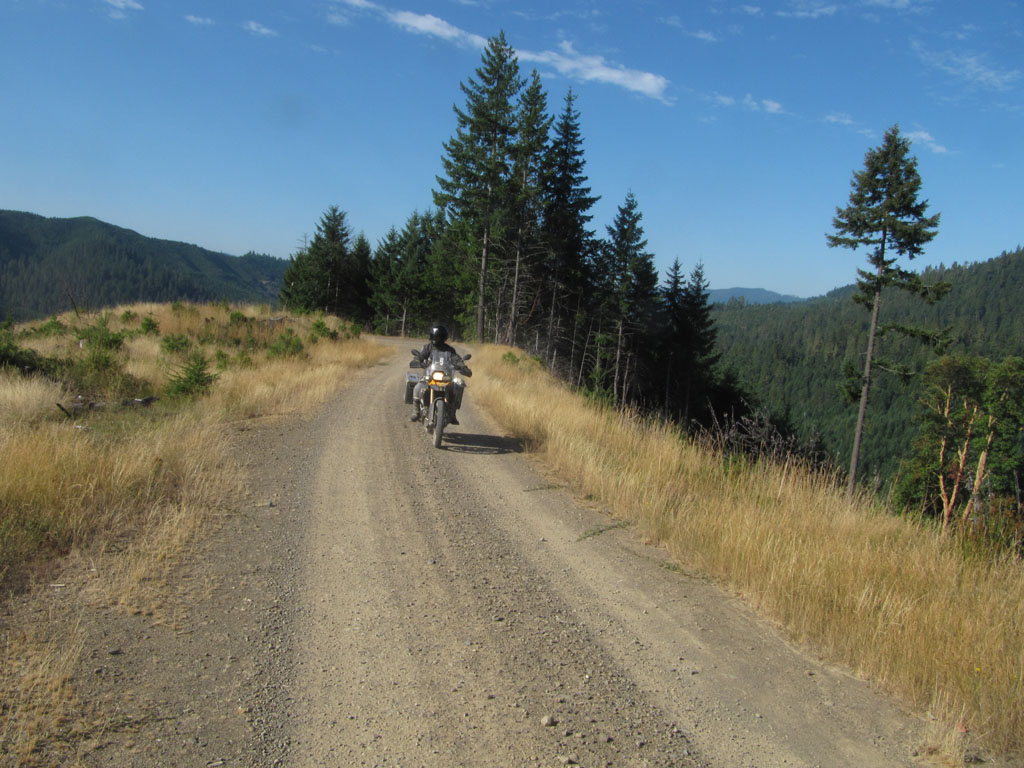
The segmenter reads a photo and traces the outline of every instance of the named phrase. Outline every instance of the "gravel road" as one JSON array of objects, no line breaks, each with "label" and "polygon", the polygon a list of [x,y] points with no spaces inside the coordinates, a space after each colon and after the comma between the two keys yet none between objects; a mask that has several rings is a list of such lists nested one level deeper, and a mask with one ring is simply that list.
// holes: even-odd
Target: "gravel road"
[{"label": "gravel road", "polygon": [[394,357],[362,374],[314,418],[236,428],[235,446],[251,477],[239,514],[229,517],[196,555],[185,580],[191,610],[177,622],[154,625],[112,612],[90,636],[91,654],[80,684],[122,714],[120,722],[82,752],[85,765],[250,766],[593,766],[855,767],[915,765],[923,726],[863,682],[797,648],[728,593],[675,565],[605,514],[579,501],[474,405],[471,380],[460,421],[437,451],[403,402],[406,342]]}]

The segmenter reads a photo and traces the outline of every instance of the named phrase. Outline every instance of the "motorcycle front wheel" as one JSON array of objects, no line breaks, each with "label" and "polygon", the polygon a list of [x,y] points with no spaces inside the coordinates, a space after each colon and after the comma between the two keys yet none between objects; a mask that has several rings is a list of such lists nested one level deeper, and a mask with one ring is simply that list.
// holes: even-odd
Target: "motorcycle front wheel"
[{"label": "motorcycle front wheel", "polygon": [[434,421],[433,442],[434,448],[440,448],[441,446],[446,417],[446,404],[445,400],[439,398],[435,402]]}]

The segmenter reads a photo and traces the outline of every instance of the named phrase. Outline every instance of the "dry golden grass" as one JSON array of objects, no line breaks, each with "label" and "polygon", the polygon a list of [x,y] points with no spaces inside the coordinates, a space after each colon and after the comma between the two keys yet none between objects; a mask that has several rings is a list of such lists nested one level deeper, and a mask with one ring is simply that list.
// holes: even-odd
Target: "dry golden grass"
[{"label": "dry golden grass", "polygon": [[33,628],[18,628],[7,633],[3,640],[4,675],[0,675],[0,699],[3,703],[3,713],[0,717],[0,758],[4,765],[27,766],[42,766],[46,764],[38,753],[42,743],[55,738],[60,730],[76,730],[79,726],[78,711],[80,707],[70,681],[82,650],[82,634],[76,626],[58,640],[37,637]]},{"label": "dry golden grass", "polygon": [[58,410],[55,404],[65,399],[66,393],[61,385],[38,376],[27,377],[0,370],[0,435],[14,428],[35,425],[55,416]]},{"label": "dry golden grass", "polygon": [[675,428],[586,404],[520,354],[516,365],[501,361],[508,348],[483,348],[474,358],[474,395],[512,432],[530,442],[578,492],[598,499],[617,516],[632,522],[646,539],[664,546],[682,564],[699,568],[746,597],[761,613],[782,625],[788,633],[895,694],[920,713],[929,713],[946,724],[952,745],[965,730],[992,750],[1010,754],[1024,751],[1024,568],[1019,560],[969,553],[934,529],[885,512],[867,498],[849,504],[833,479],[793,466],[728,459],[682,437]]},{"label": "dry golden grass", "polygon": [[[169,334],[181,334],[213,364],[219,349],[225,366],[206,396],[189,399],[163,398],[150,409],[121,409],[115,399],[101,412],[78,412],[73,420],[65,417],[54,403],[67,402],[75,393],[41,379],[0,374],[0,582],[31,588],[31,573],[28,564],[89,559],[96,571],[79,597],[83,601],[161,617],[167,612],[168,576],[182,552],[208,528],[213,513],[226,512],[229,494],[240,482],[239,471],[230,464],[225,425],[229,420],[310,412],[347,384],[350,372],[393,354],[390,349],[363,338],[345,338],[346,325],[326,317],[327,328],[341,331],[338,341],[310,336],[317,318],[272,315],[267,307],[148,303],[83,317],[61,315],[67,334],[18,336],[16,342],[49,357],[71,358],[85,354],[73,329],[86,329],[104,318],[110,331],[131,330],[116,356],[120,366],[148,390],[158,394],[185,363],[185,354],[166,352],[160,341]],[[5,659],[0,678],[0,755],[11,756],[16,765],[32,765],[40,742],[68,739],[68,681],[80,648],[75,634],[53,636],[29,627],[0,627]],[[265,348],[290,329],[305,345],[300,354],[269,359]],[[156,321],[160,335],[140,333],[144,317]]]}]

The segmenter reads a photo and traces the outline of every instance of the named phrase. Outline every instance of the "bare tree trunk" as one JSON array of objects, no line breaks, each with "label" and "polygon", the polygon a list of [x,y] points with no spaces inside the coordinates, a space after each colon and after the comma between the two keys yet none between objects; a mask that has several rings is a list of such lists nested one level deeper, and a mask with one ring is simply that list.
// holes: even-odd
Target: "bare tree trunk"
[{"label": "bare tree trunk", "polygon": [[[862,385],[862,389],[855,429],[847,490],[847,499],[852,500],[856,484],[858,460],[869,391],[871,371],[880,305],[881,288],[878,286],[875,293],[869,329],[869,334]],[[881,267],[878,271],[881,275]]]},{"label": "bare tree trunk", "polygon": [[618,327],[616,353],[613,383],[613,403],[618,404],[619,398],[619,388],[620,374],[621,358],[623,343],[623,322],[620,318],[618,322]]},{"label": "bare tree trunk", "polygon": [[977,499],[981,491],[981,487],[987,472],[987,460],[995,434],[994,419],[990,414],[988,422],[988,428],[985,447],[981,452],[978,459],[971,495],[965,507],[961,521],[961,526],[966,526],[973,510],[978,506]]},{"label": "bare tree trunk", "polygon": [[556,282],[552,287],[551,304],[550,303],[546,343],[544,357],[546,363],[550,366],[553,354],[555,318],[555,311],[558,295],[558,287]]},{"label": "bare tree trunk", "polygon": [[484,315],[485,309],[484,305],[486,289],[486,279],[490,242],[490,224],[489,222],[484,226],[478,287],[477,330],[476,337],[477,341],[483,342],[485,337]]},{"label": "bare tree trunk", "polygon": [[593,330],[593,322],[591,321],[587,336],[584,342],[583,349],[580,355],[580,359],[579,372],[576,384],[577,388],[581,388],[586,360],[586,353]]},{"label": "bare tree trunk", "polygon": [[509,315],[507,335],[506,343],[510,346],[514,346],[517,330],[519,291],[519,275],[521,262],[522,242],[522,232],[520,227],[516,249],[511,301]]}]

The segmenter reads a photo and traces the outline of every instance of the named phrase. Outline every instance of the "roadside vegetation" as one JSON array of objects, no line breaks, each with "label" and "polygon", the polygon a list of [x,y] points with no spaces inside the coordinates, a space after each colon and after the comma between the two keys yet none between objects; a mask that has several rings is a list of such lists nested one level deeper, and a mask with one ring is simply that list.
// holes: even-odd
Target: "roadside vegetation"
[{"label": "roadside vegetation", "polygon": [[962,762],[968,749],[980,746],[1006,755],[1024,752],[1024,568],[1018,555],[981,541],[943,532],[939,523],[894,515],[873,496],[861,495],[847,501],[840,477],[813,471],[791,459],[753,459],[723,452],[713,440],[698,441],[684,436],[677,427],[583,399],[546,373],[535,359],[508,347],[483,347],[474,356],[474,399],[542,456],[582,496],[597,501],[650,542],[665,547],[682,567],[700,570],[742,596],[764,616],[782,626],[791,637],[880,686],[936,725],[934,742],[925,747]]},{"label": "roadside vegetation", "polygon": [[76,593],[72,604],[106,606],[165,619],[168,570],[192,542],[230,508],[240,476],[227,451],[228,425],[243,420],[304,414],[331,397],[344,384],[346,371],[372,364],[391,351],[361,337],[357,329],[332,317],[272,313],[268,306],[178,303],[129,305],[96,314],[54,316],[45,321],[0,329],[0,574],[6,605],[0,616],[4,660],[0,689],[0,763],[38,765],[45,747],[102,726],[83,714],[68,683],[81,645],[73,620],[13,623],[16,608],[44,592]]}]

